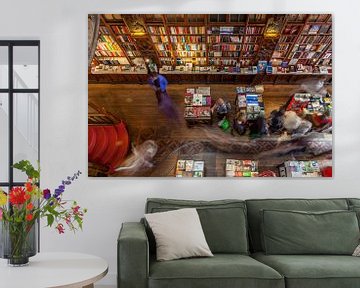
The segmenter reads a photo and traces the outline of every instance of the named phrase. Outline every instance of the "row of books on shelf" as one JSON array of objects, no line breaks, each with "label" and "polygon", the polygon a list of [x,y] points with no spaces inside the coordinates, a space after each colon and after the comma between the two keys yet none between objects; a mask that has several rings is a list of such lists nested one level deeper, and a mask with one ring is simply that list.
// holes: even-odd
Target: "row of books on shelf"
[{"label": "row of books on shelf", "polygon": [[[298,52],[294,52],[290,53],[289,58],[292,59],[313,59],[311,60],[317,59],[321,56],[322,52],[313,52],[315,51],[310,52],[306,52],[296,51]],[[296,64],[297,62],[295,63],[290,63],[292,64]]]},{"label": "row of books on shelf", "polygon": [[124,35],[121,35],[117,36],[117,40],[118,39],[121,41],[119,42],[126,43],[132,42],[132,38],[129,36]]},{"label": "row of books on shelf", "polygon": [[174,59],[170,57],[160,57],[160,61],[164,68],[164,66],[170,66],[174,64]]},{"label": "row of books on shelf", "polygon": [[126,53],[129,57],[133,58],[137,57],[141,57],[142,55],[140,51],[137,51],[127,50]]},{"label": "row of books on shelf", "polygon": [[213,34],[218,35],[216,34],[223,35],[242,34],[244,34],[245,28],[244,26],[213,26],[208,29],[208,34]]},{"label": "row of books on shelf", "polygon": [[297,36],[289,35],[283,35],[281,36],[280,37],[278,43],[291,43],[295,41],[293,40],[295,40]]},{"label": "row of books on shelf", "polygon": [[[206,53],[207,52],[202,50],[198,51],[181,51],[177,50],[176,53],[178,57],[201,57],[206,58]],[[205,60],[204,64],[205,62],[206,64],[206,59]]]},{"label": "row of books on shelf", "polygon": [[172,34],[204,34],[205,32],[205,27],[203,26],[191,26],[187,27],[177,26],[172,26],[170,27],[169,27],[171,35]]},{"label": "row of books on shelf", "polygon": [[[232,66],[237,65],[237,59],[227,58],[209,58],[209,63],[210,65],[221,66],[228,66],[228,65]],[[236,70],[232,72],[240,72],[240,67],[239,69],[234,69]]]},{"label": "row of books on shelf", "polygon": [[200,160],[196,160],[188,159],[187,160],[183,159],[178,159],[176,165],[175,177],[204,177],[205,167],[205,162]]},{"label": "row of books on shelf", "polygon": [[114,66],[121,65],[128,65],[129,63],[127,59],[128,58],[122,57],[106,57],[98,59],[98,61],[105,65],[110,65]]},{"label": "row of books on shelf", "polygon": [[243,48],[242,50],[244,54],[245,57],[247,54],[251,54],[257,52],[259,49],[259,45],[257,44],[245,44],[244,46],[243,44]]},{"label": "row of books on shelf", "polygon": [[279,74],[294,73],[299,74],[303,73],[326,74],[332,74],[332,67],[330,66],[307,65],[300,63],[294,65],[290,65],[290,63],[293,59],[289,62],[278,59],[273,59],[269,63],[266,61],[259,61],[257,66],[252,65],[243,67],[235,60],[230,58],[229,60],[225,58],[211,58],[210,56],[209,60],[210,66],[200,66],[191,62],[187,63],[181,63],[180,65],[176,65],[175,68],[172,66],[162,66],[161,71],[166,73],[171,71],[184,72],[209,72],[214,73],[218,72],[222,73],[223,72],[245,74],[264,74],[262,73],[270,74]]},{"label": "row of books on shelf", "polygon": [[240,56],[240,52],[228,51],[209,51],[208,56],[211,57],[238,57]]},{"label": "row of books on shelf", "polygon": [[239,44],[232,44],[218,43],[220,44],[215,44],[210,47],[210,51],[240,51],[241,49],[241,45]]},{"label": "row of books on shelf", "polygon": [[290,47],[291,47],[289,43],[278,43],[276,46],[275,51],[274,49],[274,53],[276,51],[283,51],[287,52]]},{"label": "row of books on shelf", "polygon": [[159,44],[154,44],[154,45],[157,49],[159,51],[171,51],[171,45],[166,43],[157,43]]},{"label": "row of books on shelf", "polygon": [[[190,57],[186,58],[176,58],[176,65],[175,70],[180,71],[184,71],[183,69],[185,66],[189,64],[193,65],[194,69],[196,69],[196,67],[200,66],[200,70],[205,72],[208,69],[206,68],[201,68],[202,66],[207,64],[206,57]],[[191,69],[187,71],[192,71],[193,68],[191,68]]]},{"label": "row of books on shelf", "polygon": [[236,87],[236,92],[237,94],[246,93],[255,93],[262,94],[264,91],[264,86],[262,85],[256,85],[254,86],[240,86]]},{"label": "row of books on shelf", "polygon": [[196,35],[198,36],[170,36],[170,39],[172,43],[205,43],[206,41],[206,37],[204,36],[200,36]]},{"label": "row of books on shelf", "polygon": [[238,36],[220,35],[208,36],[208,42],[209,44],[226,43],[242,43],[243,39],[243,37],[242,36]]},{"label": "row of books on shelf", "polygon": [[125,57],[123,52],[121,51],[112,51],[100,50],[96,50],[95,53],[96,56],[99,57]]},{"label": "row of books on shelf", "polygon": [[106,28],[108,27],[102,26],[99,27],[99,32],[102,34],[110,34],[108,29]]},{"label": "row of books on shelf", "polygon": [[[112,42],[108,40],[103,41],[105,42],[100,42],[100,40],[97,44],[97,50],[103,50],[112,51],[116,51],[120,50],[120,49],[119,45],[115,42]],[[105,36],[107,35],[102,35]]]},{"label": "row of books on shelf", "polygon": [[263,34],[264,30],[264,27],[262,26],[249,26],[247,27],[246,28],[246,34]]},{"label": "row of books on shelf", "polygon": [[197,51],[199,50],[206,51],[206,44],[195,44],[181,43],[177,43],[174,48],[178,51]]},{"label": "row of books on shelf", "polygon": [[111,25],[111,28],[115,34],[128,34],[130,33],[127,27],[122,25],[121,26],[119,25]]},{"label": "row of books on shelf", "polygon": [[245,36],[244,39],[244,43],[256,43],[260,41],[262,41],[260,40],[264,37],[260,36]]},{"label": "row of books on shelf", "polygon": [[[164,57],[169,58],[167,57],[172,57],[172,53],[169,51],[162,51],[158,50],[158,53],[160,57]],[[164,59],[159,59],[162,60]]]},{"label": "row of books on shelf", "polygon": [[168,37],[165,35],[162,35],[158,36],[151,36],[151,38],[153,42],[153,43],[158,44],[158,43],[163,44],[167,44],[169,41]]},{"label": "row of books on shelf", "polygon": [[154,34],[160,34],[164,35],[166,34],[166,30],[164,26],[148,26],[149,33]]},{"label": "row of books on shelf", "polygon": [[[297,43],[305,44],[330,44],[332,41],[332,37],[330,36],[325,36],[319,35],[321,36],[300,36],[298,40],[297,39]],[[298,45],[300,44],[296,44]]]},{"label": "row of books on shelf", "polygon": [[95,74],[108,73],[134,73],[144,73],[144,75],[147,71],[145,66],[140,65],[136,66],[132,66],[128,64],[124,65],[116,65],[118,66],[111,65],[107,65],[101,64],[96,66],[91,69],[91,73]]},{"label": "row of books on shelf", "polygon": [[320,24],[313,25],[307,24],[306,26],[305,24],[303,31],[302,29],[302,34],[308,34],[312,35],[317,34],[328,34],[332,33],[332,25],[330,24],[326,24],[318,25]]},{"label": "row of books on shelf", "polygon": [[248,160],[228,159],[226,159],[225,169],[226,173],[226,177],[258,177],[258,161]]}]

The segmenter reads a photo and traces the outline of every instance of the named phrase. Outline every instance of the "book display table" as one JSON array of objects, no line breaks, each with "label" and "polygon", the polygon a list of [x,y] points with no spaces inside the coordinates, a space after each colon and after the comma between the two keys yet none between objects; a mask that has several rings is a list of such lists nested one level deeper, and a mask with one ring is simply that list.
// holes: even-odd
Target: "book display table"
[{"label": "book display table", "polygon": [[226,160],[226,168],[225,166],[226,172],[226,177],[258,177],[258,161],[247,160],[227,159]]},{"label": "book display table", "polygon": [[285,161],[281,166],[280,164],[279,169],[280,177],[322,177],[318,161],[314,160],[310,161]]},{"label": "book display table", "polygon": [[176,172],[175,176],[178,177],[204,177],[204,170],[205,162],[201,160],[186,160],[180,159],[177,161],[176,168]]},{"label": "book display table", "polygon": [[197,123],[208,124],[212,124],[211,111],[211,104],[210,87],[199,87],[197,88],[187,88],[185,92],[184,105],[185,103],[184,113],[184,117],[188,125],[193,125]]},{"label": "book display table", "polygon": [[6,260],[0,260],[0,275],[1,287],[12,288],[87,288],[94,288],[94,283],[106,275],[108,271],[108,263],[102,258],[90,255],[77,253],[40,253],[31,258],[28,266],[18,267],[9,267]]},{"label": "book display table", "polygon": [[246,115],[246,120],[255,120],[260,117],[265,117],[265,109],[262,95],[263,89],[255,86],[250,86],[248,87],[237,87],[236,90],[235,107],[235,111]]}]

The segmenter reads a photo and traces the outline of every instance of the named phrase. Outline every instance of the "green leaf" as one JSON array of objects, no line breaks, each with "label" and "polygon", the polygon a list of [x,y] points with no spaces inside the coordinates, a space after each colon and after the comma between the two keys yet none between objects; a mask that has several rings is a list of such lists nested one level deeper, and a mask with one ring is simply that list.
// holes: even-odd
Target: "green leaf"
[{"label": "green leaf", "polygon": [[47,217],[47,222],[48,226],[50,226],[51,227],[54,221],[54,216],[50,214],[48,214]]},{"label": "green leaf", "polygon": [[40,168],[36,169],[33,166],[30,161],[26,160],[22,160],[18,162],[14,164],[13,163],[13,167],[25,173],[29,178],[36,179],[38,180],[40,177]]}]

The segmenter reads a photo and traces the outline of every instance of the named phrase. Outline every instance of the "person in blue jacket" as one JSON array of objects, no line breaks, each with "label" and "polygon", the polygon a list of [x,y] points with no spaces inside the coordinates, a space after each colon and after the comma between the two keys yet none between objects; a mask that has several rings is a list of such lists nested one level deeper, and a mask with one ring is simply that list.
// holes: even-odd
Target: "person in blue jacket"
[{"label": "person in blue jacket", "polygon": [[176,107],[172,100],[168,94],[166,88],[167,90],[168,82],[164,75],[159,74],[155,71],[149,71],[148,76],[149,74],[148,82],[149,84],[155,92],[156,98],[157,98],[159,110],[168,118],[174,120],[179,120],[179,115]]}]

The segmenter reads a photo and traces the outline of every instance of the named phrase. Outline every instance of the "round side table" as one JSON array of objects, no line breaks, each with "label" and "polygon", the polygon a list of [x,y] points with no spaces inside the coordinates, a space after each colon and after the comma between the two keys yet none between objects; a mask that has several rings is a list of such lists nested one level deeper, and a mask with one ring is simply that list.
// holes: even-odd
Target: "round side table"
[{"label": "round side table", "polygon": [[9,267],[6,260],[0,259],[0,286],[8,288],[94,288],[93,284],[105,276],[108,271],[108,265],[106,261],[99,257],[91,255],[76,253],[59,252],[55,253],[39,253],[35,256],[30,258],[29,265],[21,267]]}]

